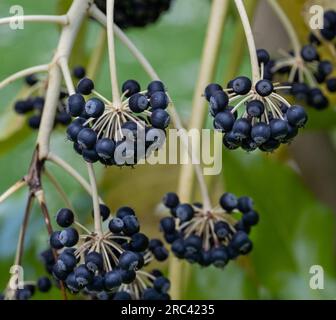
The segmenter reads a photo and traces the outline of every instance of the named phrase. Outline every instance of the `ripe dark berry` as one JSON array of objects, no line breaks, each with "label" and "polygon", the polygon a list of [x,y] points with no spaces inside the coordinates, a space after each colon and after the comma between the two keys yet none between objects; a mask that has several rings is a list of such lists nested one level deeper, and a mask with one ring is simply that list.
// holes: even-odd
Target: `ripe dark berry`
[{"label": "ripe dark berry", "polygon": [[279,119],[274,119],[270,121],[270,124],[271,136],[273,139],[280,140],[284,139],[287,136],[288,132],[288,125],[286,121]]},{"label": "ripe dark berry", "polygon": [[237,207],[241,212],[245,213],[250,211],[253,210],[253,201],[250,197],[244,196],[238,198],[238,203]]},{"label": "ripe dark berry", "polygon": [[222,89],[224,88],[220,85],[216,83],[210,83],[205,89],[205,93],[204,93],[207,100],[210,102],[211,95],[212,96],[213,96],[215,92],[224,90]]},{"label": "ripe dark berry", "polygon": [[161,295],[158,291],[153,288],[148,288],[144,290],[142,297],[143,300],[159,300],[161,299]]},{"label": "ripe dark berry", "polygon": [[97,135],[95,131],[90,128],[84,128],[78,133],[77,140],[77,141],[82,148],[91,149],[94,147],[97,140]]},{"label": "ripe dark berry", "polygon": [[230,244],[233,248],[237,250],[243,254],[247,253],[251,250],[252,244],[246,233],[242,231],[237,231],[234,235]]},{"label": "ripe dark berry", "polygon": [[50,279],[47,277],[40,277],[37,282],[37,287],[39,291],[44,292],[48,292],[50,289],[52,285]]},{"label": "ripe dark berry", "polygon": [[134,270],[130,270],[118,269],[118,270],[120,273],[122,281],[122,283],[127,284],[129,284],[133,282],[136,278],[136,272]]},{"label": "ripe dark berry", "polygon": [[327,76],[332,73],[333,69],[333,66],[331,62],[327,60],[323,60],[325,61],[321,61],[318,66],[318,72],[324,76]]},{"label": "ripe dark berry", "polygon": [[270,58],[269,53],[264,49],[258,49],[257,51],[257,55],[259,64],[264,63],[265,65],[269,62]]},{"label": "ripe dark berry", "polygon": [[25,77],[25,82],[30,86],[31,86],[35,85],[38,81],[38,79],[35,74],[32,74]]},{"label": "ripe dark berry", "polygon": [[326,82],[328,90],[330,91],[328,92],[336,92],[336,78],[329,78]]},{"label": "ripe dark berry", "polygon": [[275,150],[280,146],[280,142],[277,140],[271,138],[259,147],[259,149],[265,152],[271,152]]},{"label": "ripe dark berry", "polygon": [[64,111],[56,113],[55,122],[65,126],[66,125],[70,124],[71,122],[71,115]]},{"label": "ripe dark berry", "polygon": [[309,88],[307,84],[298,82],[297,83],[293,83],[292,86],[291,90],[291,94],[295,96],[296,99],[302,99],[302,100],[306,99],[307,95],[309,91]]},{"label": "ripe dark berry", "polygon": [[162,276],[157,278],[156,278],[153,283],[154,288],[159,292],[165,293],[169,291],[170,287],[170,283],[168,279]]},{"label": "ripe dark berry", "polygon": [[129,107],[132,111],[136,113],[140,113],[147,109],[149,103],[147,97],[139,93],[135,93],[137,94],[132,95],[129,100]]},{"label": "ripe dark berry", "polygon": [[253,117],[259,117],[264,113],[265,107],[261,100],[252,100],[247,103],[247,109],[246,109],[248,114]]},{"label": "ripe dark berry", "polygon": [[69,247],[76,245],[79,239],[79,235],[76,229],[70,227],[61,231],[61,232],[59,235],[59,240],[64,246]]},{"label": "ripe dark berry", "polygon": [[309,92],[307,102],[308,100],[308,104],[318,110],[321,110],[326,108],[327,107],[328,107],[329,102],[327,98],[319,88],[312,88]]},{"label": "ripe dark berry", "polygon": [[267,141],[270,137],[271,135],[271,131],[270,126],[265,123],[261,122],[259,122],[254,125],[251,130],[251,137],[258,145],[262,144]]},{"label": "ripe dark berry", "polygon": [[66,131],[68,139],[72,141],[77,142],[77,138],[79,133],[83,128],[83,125],[85,121],[86,120],[82,118],[78,118],[69,125]]},{"label": "ripe dark berry", "polygon": [[230,233],[230,228],[228,224],[226,222],[222,221],[219,221],[215,223],[214,230],[217,236],[220,240],[224,240]]},{"label": "ripe dark berry", "polygon": [[168,105],[169,101],[169,100],[165,92],[159,91],[153,93],[150,98],[150,104],[153,109],[166,109]]},{"label": "ripe dark berry", "polygon": [[167,192],[163,198],[163,203],[166,207],[171,208],[175,208],[179,203],[179,199],[176,193],[170,192],[168,194]]},{"label": "ripe dark berry", "polygon": [[22,288],[24,289],[17,289],[16,294],[16,299],[19,300],[27,300],[31,298],[32,294],[30,290],[26,288]]},{"label": "ripe dark berry", "polygon": [[210,111],[212,115],[216,115],[219,112],[224,110],[228,105],[229,99],[227,94],[223,91],[215,91],[210,98]]},{"label": "ripe dark berry", "polygon": [[77,66],[73,68],[73,76],[78,79],[81,79],[85,77],[86,73],[85,68],[81,66]]},{"label": "ripe dark berry", "polygon": [[123,206],[125,207],[121,207],[117,210],[116,215],[118,218],[122,219],[126,216],[131,215],[135,216],[135,213],[133,209],[129,207]]},{"label": "ripe dark berry", "polygon": [[234,194],[230,193],[224,193],[221,197],[219,201],[220,205],[225,211],[230,212],[238,207],[238,200],[236,196]]},{"label": "ripe dark berry", "polygon": [[140,92],[141,88],[140,89],[140,85],[137,81],[133,80],[127,80],[127,81],[123,83],[122,88],[122,92],[126,94],[125,95],[126,97],[130,97],[136,93]]},{"label": "ripe dark berry", "polygon": [[230,131],[231,132],[226,133],[223,138],[223,143],[228,149],[233,150],[238,148],[241,144],[242,139],[241,139],[238,134],[237,136],[234,132]]},{"label": "ripe dark berry", "polygon": [[93,252],[88,253],[85,257],[85,264],[88,269],[92,272],[101,271],[103,268],[103,258],[101,254],[93,251]]},{"label": "ripe dark berry", "polygon": [[87,95],[91,94],[91,93],[94,88],[94,84],[92,80],[87,78],[84,78],[80,80],[77,86],[77,91],[82,94]]},{"label": "ripe dark berry", "polygon": [[87,287],[86,288],[91,291],[95,291],[97,292],[101,291],[105,289],[104,284],[104,277],[101,275],[95,275],[91,283],[87,285]]},{"label": "ripe dark berry", "polygon": [[92,98],[88,100],[85,105],[85,111],[86,113],[89,117],[98,118],[103,115],[105,108],[104,102],[101,100],[97,98]]},{"label": "ripe dark berry", "polygon": [[59,210],[56,215],[56,221],[59,226],[65,228],[71,226],[74,221],[74,216],[73,212],[69,209],[65,208],[63,208]]},{"label": "ripe dark berry", "polygon": [[164,245],[163,244],[161,240],[159,239],[152,239],[149,241],[149,245],[148,247],[150,251],[151,249],[151,251],[155,249],[156,247],[160,247]]},{"label": "ripe dark berry", "polygon": [[224,132],[229,132],[232,128],[234,124],[235,120],[235,118],[233,114],[230,111],[227,110],[217,113],[214,119],[214,128],[218,130],[220,130]]},{"label": "ripe dark berry", "polygon": [[290,125],[294,126],[299,128],[304,126],[306,123],[308,118],[306,113],[303,107],[294,105],[288,109],[286,113],[287,119]]},{"label": "ripe dark berry", "polygon": [[92,163],[97,162],[99,160],[99,156],[95,150],[96,149],[83,149],[82,152],[83,159],[87,162]]},{"label": "ripe dark berry", "polygon": [[250,79],[246,77],[243,76],[235,78],[232,82],[232,88],[235,93],[240,95],[244,95],[251,91],[252,83]]},{"label": "ripe dark berry", "polygon": [[58,264],[54,264],[56,265],[53,265],[52,269],[52,273],[55,278],[62,281],[66,279],[68,276],[68,272],[61,269],[60,269]]},{"label": "ripe dark berry", "polygon": [[133,251],[140,252],[144,251],[148,248],[149,242],[149,240],[147,236],[141,233],[136,233],[132,235],[130,244]]},{"label": "ripe dark berry", "polygon": [[241,118],[237,120],[236,120],[233,125],[232,131],[237,138],[241,140],[248,137],[250,134],[251,130],[251,126],[250,122],[246,119],[245,118]]},{"label": "ripe dark berry", "polygon": [[151,115],[151,123],[153,127],[161,129],[164,129],[168,127],[170,121],[170,117],[168,113],[164,110],[160,109],[154,109]]},{"label": "ripe dark berry", "polygon": [[167,250],[164,246],[161,246],[154,248],[153,253],[156,259],[157,260],[161,262],[161,261],[165,261],[168,257],[169,254]]},{"label": "ripe dark berry", "polygon": [[89,284],[93,279],[93,273],[83,264],[79,266],[74,270],[75,279],[77,283],[80,287],[83,287]]},{"label": "ripe dark berry", "polygon": [[65,282],[67,287],[71,292],[76,293],[80,290],[80,287],[77,281],[76,282],[76,277],[74,272],[72,272],[66,277]]},{"label": "ripe dark berry", "polygon": [[222,268],[228,263],[229,259],[228,255],[227,250],[224,246],[219,246],[221,247],[214,248],[211,252],[211,258],[213,265],[219,268]]},{"label": "ripe dark berry", "polygon": [[251,226],[256,225],[259,221],[259,217],[258,213],[252,210],[243,214],[242,220],[245,225]]},{"label": "ripe dark berry", "polygon": [[310,45],[305,45],[301,50],[301,55],[304,60],[308,62],[311,62],[315,60],[318,60],[318,54],[314,46]]},{"label": "ripe dark berry", "polygon": [[139,265],[139,255],[131,251],[126,251],[122,253],[119,258],[119,262],[118,266],[122,269],[127,270],[135,270]]},{"label": "ripe dark berry", "polygon": [[172,217],[166,217],[162,219],[161,218],[160,224],[161,230],[165,233],[171,233],[175,232],[175,219]]},{"label": "ripe dark berry", "polygon": [[102,204],[99,205],[100,214],[102,218],[103,221],[105,221],[109,218],[110,214],[110,209],[106,205]]},{"label": "ripe dark berry", "polygon": [[31,116],[28,120],[28,124],[30,128],[34,129],[38,129],[40,125],[41,120],[41,116],[39,115],[35,115]]},{"label": "ripe dark berry", "polygon": [[196,235],[189,235],[184,241],[184,246],[186,251],[189,252],[198,252],[202,247],[202,241],[200,237]]},{"label": "ripe dark berry", "polygon": [[269,96],[273,91],[274,88],[272,82],[268,80],[264,79],[263,80],[259,80],[256,84],[255,87],[258,94],[263,97]]},{"label": "ripe dark berry", "polygon": [[115,149],[115,142],[108,138],[103,138],[96,141],[95,149],[100,158],[107,160],[113,158]]},{"label": "ripe dark berry", "polygon": [[122,219],[116,217],[112,219],[111,219],[109,223],[109,230],[113,233],[117,234],[121,232],[122,231],[124,227],[124,223]]},{"label": "ripe dark berry", "polygon": [[118,271],[120,270],[114,270],[106,273],[104,277],[104,282],[106,289],[111,290],[120,286],[122,282],[121,273]]},{"label": "ripe dark berry", "polygon": [[55,249],[59,249],[63,248],[64,245],[63,244],[60,240],[60,233],[62,232],[58,231],[56,231],[52,233],[50,237],[50,246]]},{"label": "ripe dark berry", "polygon": [[184,256],[185,251],[184,240],[180,238],[178,239],[176,239],[172,244],[171,248],[174,254],[179,258],[183,258]]},{"label": "ripe dark berry", "polygon": [[132,235],[138,232],[140,228],[139,223],[136,217],[132,215],[128,215],[122,218],[124,225],[123,232],[127,235]]},{"label": "ripe dark berry", "polygon": [[194,214],[194,210],[191,205],[187,204],[179,204],[176,208],[176,216],[183,222],[191,220]]},{"label": "ripe dark berry", "polygon": [[68,272],[72,272],[75,267],[77,263],[77,262],[76,258],[74,254],[69,252],[63,251],[58,258],[56,262],[58,269],[70,273]]},{"label": "ripe dark berry", "polygon": [[165,92],[165,88],[164,84],[160,81],[156,80],[157,81],[153,81],[148,85],[147,89],[149,97],[155,92],[156,92],[160,91]]},{"label": "ripe dark berry", "polygon": [[15,112],[19,114],[24,114],[32,110],[33,109],[33,105],[28,101],[24,100],[20,100],[16,102],[14,106]]}]

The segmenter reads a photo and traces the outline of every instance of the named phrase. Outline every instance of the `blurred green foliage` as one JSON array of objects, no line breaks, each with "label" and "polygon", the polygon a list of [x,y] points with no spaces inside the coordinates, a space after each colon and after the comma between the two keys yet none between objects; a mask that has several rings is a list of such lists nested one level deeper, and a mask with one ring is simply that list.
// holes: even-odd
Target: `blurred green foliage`
[{"label": "blurred green foliage", "polygon": [[[226,270],[192,268],[189,282],[186,288],[184,297],[188,299],[270,299],[335,298],[336,286],[335,254],[333,250],[335,217],[329,208],[318,202],[303,183],[299,174],[286,163],[281,162],[274,156],[253,155],[240,152],[224,152],[224,174],[215,178],[224,181],[227,188],[238,195],[249,195],[253,197],[261,217],[260,225],[252,231],[255,248],[251,256],[230,264]],[[184,121],[189,119],[192,97],[199,66],[209,9],[209,1],[177,0],[172,9],[159,23],[144,30],[131,30],[127,33],[149,59],[167,85],[169,90]],[[159,217],[156,208],[163,193],[176,189],[178,170],[175,166],[141,167],[134,169],[106,169],[100,181],[100,192],[114,211],[118,206],[127,204],[133,206],[141,217],[144,230],[158,236],[157,223]],[[22,86],[22,82],[18,81],[1,92],[0,113],[0,192],[5,190],[27,172],[36,135],[18,122],[11,110],[12,101]],[[5,26],[0,27],[0,54],[1,58],[0,79],[23,68],[48,62],[57,43],[58,27],[46,24],[42,26],[27,23],[24,30],[14,31]],[[18,232],[22,217],[26,194],[23,190],[12,197],[0,206],[0,288],[4,288],[8,279],[8,270],[13,260]],[[39,252],[47,247],[47,234],[39,210],[35,207],[28,232],[24,262],[26,279],[34,279],[45,272],[37,258]],[[91,200],[76,183],[53,166],[48,165],[62,185],[82,217],[83,222],[90,223]],[[125,48],[118,42],[117,51],[119,82],[135,77],[144,87],[149,80],[141,68]],[[232,46],[236,17],[232,8],[226,23],[216,80],[222,82],[230,65],[229,58],[235,50]],[[96,39],[100,29],[97,23],[90,21],[86,26],[87,32],[81,34],[81,42],[76,43],[76,64],[86,62],[90,52],[94,54]],[[74,165],[86,176],[84,163],[73,153],[71,144],[65,142],[64,129],[57,129],[53,136],[52,149]],[[67,0],[57,1],[17,0],[15,4],[22,5],[26,14],[52,14],[60,10],[59,4],[66,5]],[[308,130],[334,130],[336,114],[332,111],[320,113],[311,111]],[[325,272],[325,290],[318,291],[309,289],[309,267],[315,264],[323,265]],[[105,95],[110,96],[108,61],[105,55],[95,86]],[[50,211],[54,214],[63,203],[50,184],[45,180]],[[2,0],[0,4],[1,15],[5,16],[12,4],[12,0]],[[248,56],[244,54],[239,73],[249,74]],[[55,290],[47,295],[36,295],[37,299],[59,298],[60,294]]]}]

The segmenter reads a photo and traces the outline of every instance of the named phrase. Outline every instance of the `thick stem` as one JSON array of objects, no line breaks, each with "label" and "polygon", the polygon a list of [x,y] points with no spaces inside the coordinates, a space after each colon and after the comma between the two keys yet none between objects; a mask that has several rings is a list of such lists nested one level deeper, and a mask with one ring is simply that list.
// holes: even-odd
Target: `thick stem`
[{"label": "thick stem", "polygon": [[[49,153],[47,160],[48,160],[54,163],[64,170],[74,178],[83,188],[91,197],[91,187],[90,185],[81,174],[77,171],[69,164],[64,160],[56,155],[52,153]],[[103,203],[103,199],[99,198],[100,203]]]},{"label": "thick stem", "polygon": [[257,54],[256,49],[254,38],[252,30],[246,10],[242,0],[234,0],[240,17],[242,22],[245,33],[246,38],[249,50],[250,57],[252,70],[252,74],[253,84],[254,84],[259,80],[260,76]]},{"label": "thick stem", "polygon": [[299,39],[295,30],[291,22],[281,7],[278,3],[277,0],[268,0],[269,5],[272,7],[273,11],[274,11],[284,27],[287,33],[293,47],[294,52],[296,57],[301,57],[300,53],[301,47],[301,45]]},{"label": "thick stem", "polygon": [[[203,52],[201,65],[193,101],[193,106],[191,119],[189,127],[192,128],[196,128],[200,130],[203,126],[206,112],[205,104],[205,100],[202,95],[207,84],[212,81],[218,57],[222,37],[222,33],[229,2],[226,0],[214,0],[212,5]],[[192,165],[185,165],[181,168],[179,180],[178,194],[183,202],[188,202],[192,199],[193,183],[193,169]],[[181,262],[177,258],[173,257],[170,260],[169,269],[170,279],[172,284],[170,293],[173,299],[180,299],[182,294],[182,287],[183,271]]]},{"label": "thick stem", "polygon": [[71,74],[68,63],[67,59],[64,57],[63,57],[59,59],[59,64],[61,68],[64,80],[65,80],[66,85],[68,92],[69,95],[75,94],[75,88],[72,79]]},{"label": "thick stem", "polygon": [[49,67],[48,63],[44,65],[40,65],[28,68],[20,71],[14,74],[13,74],[2,81],[0,83],[0,89],[1,89],[13,82],[19,79],[35,73],[44,72],[48,71]]},{"label": "thick stem", "polygon": [[95,233],[101,237],[103,233],[102,229],[101,214],[100,216],[99,199],[97,189],[96,179],[94,171],[93,166],[91,163],[87,163],[88,172],[91,186],[91,191],[93,204],[94,220]]},{"label": "thick stem", "polygon": [[32,193],[29,193],[26,205],[22,223],[20,230],[17,247],[14,265],[21,265],[22,263],[22,258],[24,247],[24,242],[30,214],[33,203],[33,201],[34,197]]},{"label": "thick stem", "polygon": [[21,179],[8,189],[2,194],[1,193],[0,199],[0,203],[1,203],[14,193],[20,189],[24,186],[27,185],[26,181],[23,179]]},{"label": "thick stem", "polygon": [[106,0],[106,4],[107,10],[106,8],[107,26],[108,49],[109,55],[110,71],[112,90],[113,100],[118,106],[121,102],[121,98],[120,97],[116,65],[115,48],[114,33],[113,28],[114,22],[113,24],[114,18],[114,0]]},{"label": "thick stem", "polygon": [[39,159],[45,159],[49,152],[50,136],[53,129],[56,110],[58,104],[59,94],[61,87],[62,75],[58,63],[60,59],[68,60],[81,24],[86,15],[92,0],[74,0],[67,14],[68,20],[68,24],[63,28],[55,55],[49,71],[48,85],[43,113],[37,139],[37,145],[39,145]]},{"label": "thick stem", "polygon": [[54,23],[58,24],[65,25],[69,22],[68,21],[67,15],[25,15],[21,16],[16,16],[1,18],[0,21],[0,25],[13,23],[17,23],[18,21],[23,22],[41,22]]}]

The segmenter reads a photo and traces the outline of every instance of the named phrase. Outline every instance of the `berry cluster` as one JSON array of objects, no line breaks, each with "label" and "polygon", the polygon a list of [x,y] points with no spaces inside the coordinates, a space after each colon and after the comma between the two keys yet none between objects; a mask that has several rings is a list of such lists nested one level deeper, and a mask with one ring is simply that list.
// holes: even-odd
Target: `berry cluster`
[{"label": "berry cluster", "polygon": [[[298,128],[303,127],[308,119],[305,110],[300,106],[296,105],[292,105],[282,96],[278,92],[282,90],[287,90],[291,88],[290,86],[283,86],[278,83],[273,83],[269,80],[264,78],[264,65],[269,62],[269,56],[265,50],[265,55],[258,54],[260,65],[261,63],[261,75],[259,80],[254,85],[249,78],[243,76],[235,78],[229,82],[225,90],[218,84],[213,83],[208,85],[205,90],[205,96],[210,104],[209,110],[214,119],[214,128],[224,132],[223,143],[227,148],[232,150],[240,147],[247,151],[252,151],[258,148],[262,151],[270,152],[278,148],[281,143],[288,143],[298,134]],[[242,107],[244,108],[239,114],[238,111]]]},{"label": "berry cluster", "polygon": [[[115,0],[115,6],[114,21],[120,28],[125,29],[132,27],[143,27],[150,24],[155,23],[164,12],[169,10],[172,0]],[[100,10],[106,13],[106,0],[95,0],[95,4],[97,5]]]},{"label": "berry cluster", "polygon": [[[76,221],[72,211],[65,208],[59,210],[56,216],[57,224],[64,230],[56,231],[50,237],[50,246],[59,252],[59,256],[55,262],[49,261],[47,267],[58,281],[63,281],[68,289],[74,294],[80,292],[94,299],[109,299],[120,300],[143,299],[148,300],[169,299],[167,292],[170,286],[169,282],[159,271],[155,270],[149,273],[142,268],[155,258],[161,262],[168,257],[168,252],[158,240],[150,240],[140,230],[139,223],[132,208],[124,207],[118,209],[115,217],[110,218],[110,209],[101,203],[100,208],[102,220],[108,222],[108,230],[102,234],[91,232]],[[84,233],[80,234],[74,226],[83,229]]]},{"label": "berry cluster", "polygon": [[[87,162],[95,162],[99,161],[105,165],[134,165],[160,147],[165,141],[165,130],[170,122],[170,117],[166,110],[170,102],[163,83],[159,81],[154,81],[149,84],[147,90],[141,92],[139,83],[134,80],[127,80],[122,87],[123,94],[120,103],[112,103],[94,90],[94,83],[89,78],[82,78],[77,86],[77,93],[70,96],[68,100],[68,110],[71,115],[76,118],[67,128],[67,138],[74,142],[74,148]],[[86,101],[82,95],[94,95]]]},{"label": "berry cluster", "polygon": [[[172,217],[166,217],[161,220],[160,225],[162,231],[167,242],[171,244],[171,250],[179,259],[185,259],[191,263],[197,263],[203,266],[213,265],[222,269],[228,263],[230,259],[234,259],[240,255],[248,254],[252,248],[252,243],[248,236],[251,227],[257,224],[259,220],[259,216],[257,212],[253,210],[253,201],[248,197],[242,197],[238,198],[234,195],[230,193],[224,193],[220,199],[220,207],[209,209],[205,208],[200,204],[180,204],[178,196],[174,193],[167,193],[163,200],[164,205],[170,209]],[[233,213],[241,212],[242,216],[241,220],[237,221],[232,217]]]},{"label": "berry cluster", "polygon": [[288,92],[297,99],[318,110],[325,109],[329,104],[328,99],[318,85],[324,84],[329,92],[336,92],[336,79],[329,76],[333,70],[333,64],[328,60],[321,60],[318,52],[316,48],[313,44],[307,44],[302,47],[300,53],[296,54],[292,51],[288,52],[282,51],[282,55],[283,57],[275,61],[273,60],[269,61],[265,68],[267,76],[271,79],[276,76],[288,82],[292,87]]},{"label": "berry cluster", "polygon": [[[45,96],[48,83],[47,78],[43,78],[35,74],[31,74],[25,78],[25,82],[29,87],[25,94],[25,98],[15,102],[14,107],[15,112],[21,115],[29,114],[28,124],[30,128],[35,129],[39,128],[44,107],[45,101]],[[65,126],[69,125],[71,121],[71,116],[67,113],[66,108],[66,101],[68,94],[65,88],[62,88],[61,93],[60,91],[58,106],[56,112],[55,121],[54,125],[56,126],[58,124]],[[83,78],[85,75],[85,69],[79,66],[73,69],[73,77],[79,79]]]}]

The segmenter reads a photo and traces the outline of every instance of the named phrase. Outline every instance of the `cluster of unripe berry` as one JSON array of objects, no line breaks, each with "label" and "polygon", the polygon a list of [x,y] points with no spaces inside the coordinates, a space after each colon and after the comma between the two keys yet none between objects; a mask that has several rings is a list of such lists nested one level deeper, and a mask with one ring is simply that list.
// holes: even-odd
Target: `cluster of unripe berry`
[{"label": "cluster of unripe berry", "polygon": [[64,282],[66,287],[73,293],[82,293],[94,299],[106,299],[122,300],[141,299],[148,300],[169,299],[167,292],[170,286],[169,282],[160,271],[155,270],[150,273],[142,269],[154,258],[163,262],[168,256],[168,252],[158,240],[149,240],[145,234],[139,232],[140,227],[134,211],[129,207],[123,207],[118,209],[115,217],[110,218],[110,211],[108,207],[101,204],[100,209],[102,221],[108,220],[108,230],[100,235],[94,232],[79,234],[75,226],[82,227],[75,219],[73,212],[66,208],[59,210],[56,216],[57,224],[64,229],[53,233],[50,238],[50,244],[53,249],[57,250],[59,254],[57,260],[50,264],[48,268],[56,279]]},{"label": "cluster of unripe berry", "polygon": [[[262,151],[270,152],[278,148],[281,143],[288,143],[298,134],[298,129],[304,126],[307,120],[307,115],[305,111],[301,106],[296,105],[292,105],[278,92],[282,90],[288,90],[290,86],[283,86],[277,83],[273,83],[269,80],[264,78],[264,68],[262,67],[262,73],[260,79],[254,84],[248,77],[240,76],[230,81],[225,90],[221,85],[214,83],[208,85],[205,90],[205,96],[209,103],[209,110],[211,115],[214,119],[213,123],[214,128],[224,133],[223,144],[229,149],[236,149],[240,147],[247,151],[252,151],[258,148]],[[259,61],[263,66],[268,63],[268,55],[262,56],[259,53]]]},{"label": "cluster of unripe berry", "polygon": [[71,115],[77,118],[67,127],[67,135],[69,140],[73,141],[75,150],[88,162],[95,162],[99,161],[105,165],[133,165],[150,154],[162,145],[165,140],[165,130],[170,122],[170,117],[166,109],[170,101],[166,93],[164,84],[160,81],[154,81],[149,84],[146,91],[142,91],[138,82],[134,80],[127,80],[122,87],[122,101],[115,103],[110,102],[100,95],[91,97],[86,101],[84,95],[98,94],[94,89],[94,82],[87,78],[82,78],[77,86],[77,93],[70,96],[68,100],[68,110]]},{"label": "cluster of unripe berry", "polygon": [[[114,19],[115,23],[121,28],[124,29],[132,27],[143,27],[149,24],[155,23],[164,12],[169,10],[172,0],[115,0]],[[106,13],[106,0],[94,0],[99,9],[105,13]]]},{"label": "cluster of unripe berry", "polygon": [[[197,263],[203,266],[213,265],[219,268],[223,268],[229,261],[234,259],[241,255],[248,254],[252,248],[252,243],[248,236],[251,227],[257,224],[259,220],[259,215],[253,208],[253,201],[248,197],[242,197],[238,198],[234,195],[230,193],[223,194],[219,201],[220,207],[209,209],[205,208],[199,203],[192,204],[180,203],[178,196],[174,193],[167,193],[163,200],[164,205],[169,208],[172,216],[163,218],[160,223],[161,230],[164,234],[165,240],[170,243],[172,252],[180,259],[185,259],[191,263]],[[238,221],[234,219],[233,214],[242,213],[242,218]]]}]

